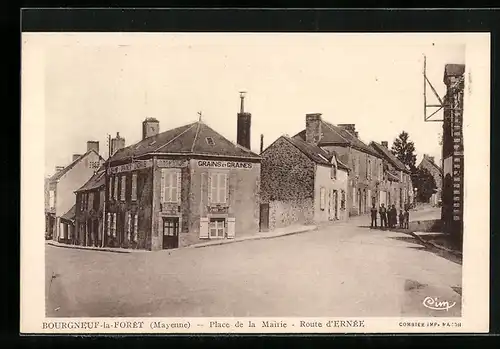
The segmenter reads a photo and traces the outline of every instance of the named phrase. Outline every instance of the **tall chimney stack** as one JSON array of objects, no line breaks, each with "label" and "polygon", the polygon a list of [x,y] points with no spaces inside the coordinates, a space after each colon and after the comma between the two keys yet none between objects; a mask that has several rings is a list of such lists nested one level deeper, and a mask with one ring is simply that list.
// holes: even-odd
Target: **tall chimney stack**
[{"label": "tall chimney stack", "polygon": [[158,134],[159,132],[159,122],[156,118],[148,117],[142,123],[142,138],[143,140],[147,138],[152,137]]},{"label": "tall chimney stack", "polygon": [[388,148],[388,141],[382,141],[381,144],[383,147]]},{"label": "tall chimney stack", "polygon": [[87,141],[87,151],[94,150],[99,154],[99,141]]},{"label": "tall chimney stack", "polygon": [[241,103],[240,106],[240,111],[237,116],[237,144],[250,150],[251,146],[251,113],[245,112],[244,109],[244,100],[246,92],[242,91],[240,94]]},{"label": "tall chimney stack", "polygon": [[260,153],[264,152],[263,151],[264,145],[264,136],[262,133],[260,136]]},{"label": "tall chimney stack", "polygon": [[115,154],[117,150],[124,148],[125,146],[125,139],[122,137],[120,137],[119,132],[117,132],[115,137],[111,139],[111,156]]},{"label": "tall chimney stack", "polygon": [[322,135],[322,131],[321,127],[322,123],[321,113],[311,113],[306,115],[306,142],[308,143],[317,145],[321,139]]}]

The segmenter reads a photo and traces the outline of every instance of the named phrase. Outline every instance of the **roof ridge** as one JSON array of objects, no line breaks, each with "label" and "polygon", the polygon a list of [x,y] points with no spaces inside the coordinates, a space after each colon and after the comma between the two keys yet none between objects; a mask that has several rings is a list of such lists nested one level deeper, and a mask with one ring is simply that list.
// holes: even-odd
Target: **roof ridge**
[{"label": "roof ridge", "polygon": [[[158,149],[153,150],[153,152],[156,152],[162,148],[163,148],[181,136],[194,127],[196,123],[194,123],[190,125],[192,126],[187,127],[186,130],[183,131],[179,134],[166,143],[157,148]],[[170,129],[169,131],[171,131]],[[166,130],[165,132],[167,132]]]},{"label": "roof ridge", "polygon": [[[288,136],[283,135],[280,137],[283,137],[296,148],[303,154],[307,156],[310,160],[316,163],[318,163],[318,161],[311,158],[311,155],[305,152],[294,143],[294,141],[298,141],[303,143],[303,144],[307,146],[311,146],[312,145],[302,140],[297,140],[292,138]],[[327,163],[331,166],[332,164],[326,158],[326,163]],[[318,148],[322,151],[325,151],[319,147],[319,146],[315,146]],[[320,156],[319,152],[318,155]]]}]

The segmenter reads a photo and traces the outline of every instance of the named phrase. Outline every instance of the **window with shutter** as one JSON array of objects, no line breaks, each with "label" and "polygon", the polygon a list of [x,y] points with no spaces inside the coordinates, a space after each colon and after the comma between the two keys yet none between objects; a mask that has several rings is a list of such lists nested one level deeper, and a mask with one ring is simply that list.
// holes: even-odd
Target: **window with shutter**
[{"label": "window with shutter", "polygon": [[117,200],[118,198],[118,179],[115,175],[114,177],[114,191],[113,196],[114,200]]},{"label": "window with shutter", "polygon": [[326,201],[325,194],[325,188],[321,187],[320,190],[320,209],[323,210],[325,209],[325,199]]},{"label": "window with shutter", "polygon": [[93,209],[94,198],[94,194],[95,193],[91,192],[87,195],[89,195],[89,199],[88,208],[89,210]]},{"label": "window with shutter", "polygon": [[126,191],[126,175],[122,175],[121,180],[121,188],[120,197],[121,201],[125,201]]},{"label": "window with shutter", "polygon": [[352,190],[352,207],[356,207],[356,188],[353,187]]},{"label": "window with shutter", "polygon": [[235,218],[233,217],[229,217],[227,220],[227,238],[230,239],[231,239],[235,237]]},{"label": "window with shutter", "polygon": [[176,174],[176,187],[177,193],[176,198],[176,202],[180,203],[181,201],[181,173],[179,170]]},{"label": "window with shutter", "polygon": [[210,186],[209,191],[209,202],[216,204],[222,204],[227,202],[228,186],[227,177],[227,173],[211,173],[209,179]]},{"label": "window with shutter", "polygon": [[132,201],[136,201],[137,199],[137,173],[133,173],[132,175],[131,192],[131,199]]},{"label": "window with shutter", "polygon": [[54,209],[55,205],[55,198],[54,191],[52,190],[50,191],[49,192],[49,207],[50,209]]},{"label": "window with shutter", "polygon": [[199,238],[202,239],[207,239],[209,238],[208,225],[208,218],[204,217],[201,217],[200,220],[200,229]]},{"label": "window with shutter", "polygon": [[109,193],[108,195],[109,199],[112,199],[113,195],[113,187],[112,178],[110,175],[109,180],[108,188]]},{"label": "window with shutter", "polygon": [[179,202],[180,200],[181,175],[180,171],[175,171],[167,169],[162,169],[162,173],[161,184],[162,182],[161,198],[162,202],[167,202],[172,203]]}]

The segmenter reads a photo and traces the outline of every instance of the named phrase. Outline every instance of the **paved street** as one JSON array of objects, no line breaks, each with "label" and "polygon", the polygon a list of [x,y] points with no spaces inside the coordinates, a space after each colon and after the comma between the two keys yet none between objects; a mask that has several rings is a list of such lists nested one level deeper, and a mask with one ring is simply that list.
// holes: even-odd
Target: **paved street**
[{"label": "paved street", "polygon": [[[171,252],[119,253],[92,251],[46,246],[47,316],[156,316],[165,317],[188,316],[336,316],[460,316],[461,265],[421,246],[409,235],[366,228],[368,218],[358,218],[346,223],[323,227],[316,231],[272,239],[251,241],[193,249],[182,249]],[[425,297],[458,303],[450,310],[432,310],[421,305]],[[413,213],[413,219],[429,219],[437,215],[433,210]]]}]

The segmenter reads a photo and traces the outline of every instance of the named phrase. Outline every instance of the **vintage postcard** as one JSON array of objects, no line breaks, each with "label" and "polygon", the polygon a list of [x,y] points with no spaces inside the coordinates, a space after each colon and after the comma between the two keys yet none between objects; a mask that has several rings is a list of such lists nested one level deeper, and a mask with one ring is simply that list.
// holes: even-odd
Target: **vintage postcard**
[{"label": "vintage postcard", "polygon": [[60,33],[22,33],[22,125],[21,332],[46,334],[193,333],[476,333],[489,331],[489,193],[490,37],[488,33],[288,33]]}]

